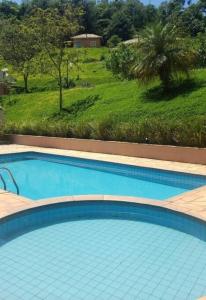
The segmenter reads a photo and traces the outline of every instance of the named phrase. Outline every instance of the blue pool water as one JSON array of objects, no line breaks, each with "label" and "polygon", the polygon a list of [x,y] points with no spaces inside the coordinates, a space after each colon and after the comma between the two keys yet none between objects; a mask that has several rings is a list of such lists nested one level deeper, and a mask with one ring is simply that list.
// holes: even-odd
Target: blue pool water
[{"label": "blue pool water", "polygon": [[[9,224],[3,227],[4,223],[0,221],[0,241],[2,245],[0,249],[0,300],[40,300],[116,300],[120,299],[129,300],[195,300],[206,294],[206,226],[198,221],[157,208],[128,204],[94,202],[90,202],[79,204],[59,204],[23,214],[10,220]],[[179,225],[185,233],[174,229]],[[26,230],[32,230],[22,234]],[[9,237],[13,235],[13,240]],[[193,232],[194,236],[189,233]]]},{"label": "blue pool water", "polygon": [[[0,165],[7,167],[11,170],[16,180],[20,190],[20,194],[34,200],[45,198],[69,195],[94,194],[126,195],[131,196],[135,196],[149,198],[159,200],[164,200],[168,198],[198,187],[206,184],[206,177],[190,175],[185,174],[131,166],[97,161],[93,161],[75,158],[37,153],[24,153],[12,155],[2,155],[0,158]],[[4,176],[9,190],[15,192],[15,189],[5,172]],[[4,186],[0,183],[0,189]]]}]

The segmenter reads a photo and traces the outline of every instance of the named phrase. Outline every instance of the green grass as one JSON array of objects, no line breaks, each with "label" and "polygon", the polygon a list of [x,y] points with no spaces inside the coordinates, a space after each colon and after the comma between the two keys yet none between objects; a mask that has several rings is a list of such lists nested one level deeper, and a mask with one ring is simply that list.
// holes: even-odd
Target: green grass
[{"label": "green grass", "polygon": [[[95,123],[104,122],[104,120],[110,120],[114,121],[116,125],[124,123],[131,123],[150,122],[150,120],[160,120],[164,123],[177,124],[181,121],[187,128],[187,124],[191,125],[194,120],[198,124],[205,120],[206,112],[206,69],[194,70],[191,76],[192,80],[183,83],[179,86],[175,86],[171,92],[166,95],[162,93],[159,87],[159,82],[155,82],[147,87],[139,86],[136,81],[122,81],[114,77],[105,67],[105,61],[100,60],[101,52],[107,55],[105,48],[101,49],[90,49],[87,57],[95,59],[95,61],[81,64],[80,80],[76,80],[76,87],[72,89],[64,89],[64,106],[65,110],[62,114],[58,114],[58,88],[54,79],[49,76],[41,75],[30,78],[30,87],[33,92],[28,94],[20,94],[12,95],[3,99],[7,122],[21,123],[42,122],[42,120],[46,120],[55,125],[58,120],[65,123],[72,122],[76,124]],[[77,75],[75,70],[71,70],[71,77],[75,80]],[[84,82],[90,83],[90,87],[81,87]],[[18,85],[22,85],[22,82],[19,77]]]},{"label": "green grass", "polygon": [[[69,90],[64,90],[64,107],[69,108],[72,103],[86,99],[90,96],[99,96],[99,100],[95,102],[92,106],[87,109],[73,115],[68,114],[66,118],[77,121],[99,121],[109,117],[115,118],[119,122],[128,120],[133,121],[158,117],[164,120],[182,120],[204,116],[206,112],[206,103],[205,99],[206,91],[206,83],[202,83],[201,86],[195,84],[193,89],[188,92],[184,91],[178,95],[176,95],[171,99],[148,99],[145,95],[145,88],[141,87],[134,81],[119,81],[112,78],[110,73],[105,81],[106,71],[101,74],[101,67],[100,72],[93,78],[94,86],[89,88],[83,88],[79,87]],[[58,111],[58,91],[45,91],[41,92],[27,94],[13,95],[9,98],[7,97],[4,102],[7,120],[12,121],[36,121],[52,117],[53,114]],[[195,77],[201,81],[206,74],[206,70],[200,70],[195,72]],[[87,75],[87,80],[91,82],[89,78]]]}]

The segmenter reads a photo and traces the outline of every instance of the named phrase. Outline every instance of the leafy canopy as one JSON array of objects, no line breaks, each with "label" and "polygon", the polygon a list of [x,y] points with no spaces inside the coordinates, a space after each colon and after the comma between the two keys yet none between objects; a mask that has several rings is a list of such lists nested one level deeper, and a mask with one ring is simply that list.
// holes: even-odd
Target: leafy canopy
[{"label": "leafy canopy", "polygon": [[36,38],[35,33],[32,27],[28,26],[28,24],[24,21],[21,22],[15,19],[5,20],[1,21],[0,42],[0,52],[5,62],[13,66],[14,69],[22,74],[24,78],[25,84],[25,91],[28,92],[28,88],[27,83],[28,77],[34,68],[34,58],[39,51],[39,49]]},{"label": "leafy canopy", "polygon": [[81,14],[81,9],[78,7],[73,7],[71,3],[69,3],[56,8],[50,8],[45,10],[38,8],[34,10],[32,15],[29,20],[31,25],[35,30],[37,42],[41,50],[47,54],[52,66],[55,71],[56,76],[59,88],[59,110],[61,111],[63,108],[63,67],[66,43],[71,37],[74,34],[80,29],[79,22],[79,17]]}]

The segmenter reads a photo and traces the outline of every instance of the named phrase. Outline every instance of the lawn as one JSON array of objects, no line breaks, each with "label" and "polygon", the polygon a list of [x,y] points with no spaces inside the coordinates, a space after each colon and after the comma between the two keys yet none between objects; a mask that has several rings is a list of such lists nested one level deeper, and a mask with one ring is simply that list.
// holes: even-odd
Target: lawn
[{"label": "lawn", "polygon": [[[3,102],[7,122],[23,123],[36,122],[46,120],[54,124],[59,121],[81,123],[101,122],[105,120],[114,120],[116,124],[120,123],[148,121],[157,119],[166,122],[190,124],[194,120],[196,121],[205,119],[206,113],[206,103],[205,99],[206,91],[206,69],[194,70],[191,75],[191,80],[174,89],[169,95],[162,94],[159,90],[159,82],[155,82],[151,85],[147,87],[140,86],[136,81],[123,81],[115,77],[105,68],[105,60],[101,58],[102,54],[107,55],[105,48],[101,49],[91,49],[87,55],[88,61],[81,64],[80,80],[76,80],[76,85],[73,89],[64,89],[64,106],[65,110],[62,114],[58,115],[58,88],[54,79],[48,75],[39,75],[31,78],[30,83],[31,93],[27,94],[18,94],[8,97],[4,97]],[[71,72],[71,78],[75,80],[77,75],[74,69]],[[19,80],[18,84],[22,86],[22,82],[18,76]]]}]

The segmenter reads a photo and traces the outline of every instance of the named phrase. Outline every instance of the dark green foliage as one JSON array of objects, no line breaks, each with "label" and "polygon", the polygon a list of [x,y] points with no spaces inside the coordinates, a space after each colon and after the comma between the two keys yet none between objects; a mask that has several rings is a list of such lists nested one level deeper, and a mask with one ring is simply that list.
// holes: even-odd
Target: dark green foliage
[{"label": "dark green foliage", "polygon": [[116,35],[122,40],[126,40],[132,38],[135,32],[133,28],[132,23],[130,19],[127,15],[120,11],[119,11],[112,15],[112,17],[111,22],[107,29],[107,38],[112,37],[110,36]]},{"label": "dark green foliage", "polygon": [[197,67],[203,68],[206,67],[206,34],[201,34],[198,36],[198,40],[197,57]]},{"label": "dark green foliage", "polygon": [[103,61],[105,60],[105,56],[106,55],[102,54],[100,55],[100,59],[98,60]]},{"label": "dark green foliage", "polygon": [[113,35],[108,39],[107,44],[107,46],[110,48],[114,48],[115,47],[121,42],[121,38],[117,35]]},{"label": "dark green foliage", "polygon": [[[206,5],[204,0],[191,1],[181,0],[175,0],[163,1],[159,7],[156,7],[150,4],[145,6],[140,0],[128,0],[124,1],[120,0],[112,1],[91,1],[71,0],[70,3],[75,7],[81,7],[83,10],[83,14],[79,19],[81,32],[94,33],[102,35],[105,43],[114,35],[118,35],[123,40],[128,39],[135,33],[139,32],[141,30],[147,25],[159,21],[165,24],[169,23],[169,22],[179,26],[186,31],[192,36],[196,36],[200,32],[205,32],[206,24]],[[7,0],[3,0],[0,4],[0,17],[3,18],[13,17],[21,19],[32,14],[33,8],[40,8],[44,10],[49,9],[53,10],[57,8],[62,12],[65,5],[69,2],[65,0],[37,0],[19,1],[19,4],[15,2]]]},{"label": "dark green foliage", "polygon": [[20,8],[18,4],[16,2],[10,1],[2,1],[0,4],[0,18],[7,17],[7,18],[10,17],[17,17],[19,13]]},{"label": "dark green foliage", "polygon": [[63,87],[67,89],[73,88],[77,85],[76,84],[74,80],[69,78],[67,81],[67,78],[64,78],[63,81]]}]

